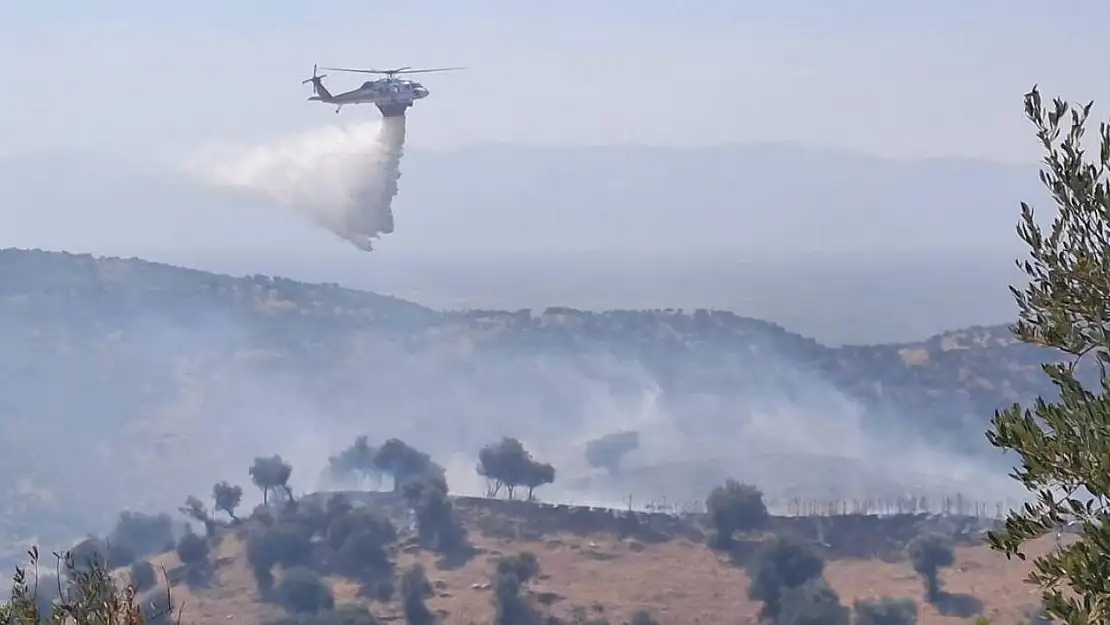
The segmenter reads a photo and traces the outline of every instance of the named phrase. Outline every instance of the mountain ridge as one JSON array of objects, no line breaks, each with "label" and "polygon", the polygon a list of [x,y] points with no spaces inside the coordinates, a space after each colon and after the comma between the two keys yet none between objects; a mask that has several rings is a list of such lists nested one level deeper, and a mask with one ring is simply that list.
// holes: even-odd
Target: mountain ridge
[{"label": "mountain ridge", "polygon": [[[216,480],[238,475],[251,457],[281,453],[300,467],[293,480],[299,490],[313,489],[314,474],[341,441],[370,431],[378,440],[397,436],[444,459],[452,481],[462,493],[479,491],[472,453],[499,436],[518,436],[569,476],[589,474],[581,453],[585,441],[624,428],[641,430],[644,447],[633,455],[635,483],[591,478],[587,492],[568,481],[562,499],[620,498],[632,488],[640,498],[700,498],[720,474],[756,475],[770,494],[828,492],[831,470],[805,464],[833,453],[838,475],[855,475],[846,493],[890,493],[954,465],[935,453],[973,460],[986,454],[982,433],[994,408],[1051,391],[1039,372],[1044,352],[1013,342],[1003,326],[956,330],[918,343],[830,348],[775,324],[720,311],[584,311],[555,307],[540,311],[437,311],[389,296],[257,275],[238,278],[135,259],[9,249],[0,251],[0,392],[0,468],[13,477],[0,497],[0,531],[19,545],[34,539],[49,545],[110,522],[120,509],[159,511],[178,505],[185,493],[204,493]],[[707,459],[717,464],[655,477],[650,468]],[[774,449],[797,470],[766,466],[759,450]],[[42,461],[43,455],[83,459],[85,471]],[[938,473],[931,490],[963,487]],[[975,473],[967,487],[986,488],[987,481]]]}]

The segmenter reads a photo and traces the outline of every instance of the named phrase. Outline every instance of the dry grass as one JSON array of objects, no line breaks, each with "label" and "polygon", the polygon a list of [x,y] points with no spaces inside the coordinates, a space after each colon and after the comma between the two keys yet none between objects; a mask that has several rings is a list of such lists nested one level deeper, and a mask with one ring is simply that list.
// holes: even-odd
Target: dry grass
[{"label": "dry grass", "polygon": [[[534,596],[551,599],[550,613],[572,620],[576,612],[593,618],[602,617],[617,625],[639,610],[651,611],[665,624],[755,624],[758,605],[746,599],[748,579],[744,572],[702,545],[681,541],[646,546],[604,535],[587,538],[560,536],[543,541],[511,541],[473,536],[477,547],[484,552],[457,570],[440,570],[430,553],[401,553],[397,559],[401,568],[422,562],[438,594],[428,602],[447,624],[489,623],[492,612],[489,573],[497,557],[527,550],[536,554],[541,564],[541,577],[530,584]],[[190,591],[183,585],[174,587],[175,600],[184,608],[184,622],[199,625],[261,622],[281,612],[261,602],[239,540],[227,535],[216,550],[217,573],[212,588]],[[1021,619],[1025,609],[1037,602],[1037,593],[1022,581],[1029,569],[1028,563],[1008,560],[984,547],[957,549],[957,563],[943,574],[944,585],[950,592],[970,594],[984,602],[984,614],[994,622],[1013,623]],[[968,619],[942,616],[923,601],[923,585],[907,563],[841,560],[830,562],[825,575],[847,606],[855,599],[888,596],[914,598],[921,605],[920,625],[955,625]],[[337,603],[359,603],[357,585],[347,580],[332,578]],[[393,622],[403,622],[396,602],[390,605],[370,604],[376,615]],[[1052,539],[1045,539],[1028,550],[1032,557],[1051,549]],[[179,564],[172,553],[155,562],[171,570]]]}]

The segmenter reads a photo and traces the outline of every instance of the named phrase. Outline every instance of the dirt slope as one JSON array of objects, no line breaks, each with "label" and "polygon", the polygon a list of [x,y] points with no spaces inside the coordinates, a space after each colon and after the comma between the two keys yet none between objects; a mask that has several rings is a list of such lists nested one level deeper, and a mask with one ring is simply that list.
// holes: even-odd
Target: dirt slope
[{"label": "dirt slope", "polygon": [[[645,545],[608,536],[579,537],[561,536],[542,541],[512,541],[472,536],[476,546],[484,552],[456,570],[439,570],[431,553],[401,553],[397,559],[401,568],[421,561],[438,593],[428,604],[449,624],[488,623],[492,614],[488,575],[498,555],[530,550],[538,556],[542,575],[531,584],[532,597],[551,613],[567,619],[604,617],[616,625],[640,609],[652,612],[665,624],[755,624],[759,606],[746,598],[748,576],[703,545],[679,540],[657,545]],[[279,609],[261,602],[239,539],[225,535],[215,553],[216,579],[211,588],[191,591],[182,584],[174,587],[175,600],[184,610],[183,622],[198,625],[221,623],[256,623],[282,613]],[[1037,593],[1022,580],[1029,571],[1028,562],[1010,561],[984,547],[958,548],[956,564],[942,574],[947,591],[969,594],[984,602],[983,614],[996,623],[1016,623],[1025,609],[1037,603]],[[920,602],[920,625],[965,624],[967,619],[942,616],[923,601],[922,583],[907,563],[837,559],[827,564],[826,577],[848,606],[854,599],[887,596],[912,598]],[[331,577],[337,603],[360,603],[356,583]],[[402,622],[398,603],[370,605],[372,611],[385,621]],[[1027,551],[1032,557],[1053,547],[1052,539],[1044,539]],[[179,564],[174,554],[165,554],[156,561],[172,571]]]}]

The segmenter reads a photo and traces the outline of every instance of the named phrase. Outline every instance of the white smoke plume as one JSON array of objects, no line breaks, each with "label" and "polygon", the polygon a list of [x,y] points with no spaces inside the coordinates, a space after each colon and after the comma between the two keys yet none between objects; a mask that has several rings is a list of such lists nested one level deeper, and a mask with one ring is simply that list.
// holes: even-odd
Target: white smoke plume
[{"label": "white smoke plume", "polygon": [[394,231],[394,221],[391,204],[398,191],[400,164],[406,133],[405,116],[383,118],[381,122],[326,127],[259,146],[227,145],[212,146],[193,155],[187,162],[187,169],[200,180],[210,185],[238,190],[299,211],[318,224],[363,250],[371,250],[371,240]]}]

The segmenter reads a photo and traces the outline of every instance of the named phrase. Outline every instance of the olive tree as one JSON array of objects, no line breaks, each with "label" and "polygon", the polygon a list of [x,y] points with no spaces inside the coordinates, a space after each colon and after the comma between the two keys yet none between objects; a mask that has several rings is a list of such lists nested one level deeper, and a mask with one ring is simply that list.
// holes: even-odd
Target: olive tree
[{"label": "olive tree", "polygon": [[1046,228],[1037,222],[1032,206],[1023,203],[1018,235],[1028,247],[1028,257],[1017,264],[1028,277],[1028,284],[1011,288],[1020,314],[1011,331],[1022,342],[1051,349],[1060,357],[1042,368],[1059,392],[1056,398],[1040,398],[1031,406],[1016,405],[995,414],[987,437],[993,446],[1016,453],[1019,460],[1012,475],[1038,497],[1028,506],[1010,513],[1002,530],[988,534],[992,548],[1024,560],[1023,544],[1075,522],[1082,528],[1076,541],[1061,544],[1034,561],[1029,581],[1041,587],[1047,618],[1072,623],[1110,623],[1110,376],[1106,375],[1110,354],[1110,189],[1105,176],[1110,162],[1110,125],[1100,123],[1098,151],[1089,155],[1083,144],[1093,102],[1077,107],[1057,98],[1047,106],[1036,87],[1024,97],[1025,112],[1045,153],[1040,177],[1057,207],[1055,218]]}]

